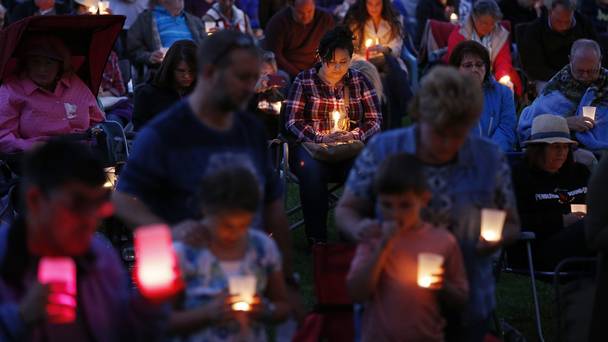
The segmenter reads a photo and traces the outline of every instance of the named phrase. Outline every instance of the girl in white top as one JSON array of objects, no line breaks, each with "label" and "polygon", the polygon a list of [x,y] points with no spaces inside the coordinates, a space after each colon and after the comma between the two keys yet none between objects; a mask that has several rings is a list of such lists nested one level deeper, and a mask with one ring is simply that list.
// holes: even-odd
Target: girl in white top
[{"label": "girl in white top", "polygon": [[390,0],[357,0],[356,4],[350,9],[345,19],[345,23],[355,35],[355,54],[354,58],[368,59],[372,59],[383,54],[391,55],[397,58],[402,68],[407,72],[405,65],[400,57],[406,35],[403,24],[403,19],[393,7]]}]

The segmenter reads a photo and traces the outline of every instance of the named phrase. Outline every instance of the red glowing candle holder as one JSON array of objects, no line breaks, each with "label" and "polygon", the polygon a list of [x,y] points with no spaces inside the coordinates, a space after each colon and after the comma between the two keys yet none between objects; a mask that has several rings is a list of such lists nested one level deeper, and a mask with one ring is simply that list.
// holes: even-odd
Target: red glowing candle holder
[{"label": "red glowing candle holder", "polygon": [[165,225],[152,225],[138,228],[135,232],[136,281],[143,296],[150,299],[161,300],[168,298],[177,293],[181,288],[180,276],[177,265],[177,258],[172,244],[171,233],[169,227]]},{"label": "red glowing candle holder", "polygon": [[50,285],[50,291],[46,308],[50,323],[61,324],[74,322],[76,315],[76,308],[77,304],[76,297],[77,286],[76,281],[76,268],[73,259],[66,257],[43,257],[40,261],[38,267],[38,281],[42,284],[46,284]]}]

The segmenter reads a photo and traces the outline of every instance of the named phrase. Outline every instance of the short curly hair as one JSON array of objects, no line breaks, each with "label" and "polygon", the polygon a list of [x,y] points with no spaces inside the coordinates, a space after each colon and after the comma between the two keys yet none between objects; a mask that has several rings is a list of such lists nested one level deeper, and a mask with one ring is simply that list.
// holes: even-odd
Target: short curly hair
[{"label": "short curly hair", "polygon": [[436,66],[423,79],[419,90],[410,103],[410,112],[413,119],[419,122],[424,122],[438,128],[444,128],[454,126],[470,125],[479,119],[483,105],[483,93],[480,85],[470,75],[462,75],[456,68],[444,66]]}]

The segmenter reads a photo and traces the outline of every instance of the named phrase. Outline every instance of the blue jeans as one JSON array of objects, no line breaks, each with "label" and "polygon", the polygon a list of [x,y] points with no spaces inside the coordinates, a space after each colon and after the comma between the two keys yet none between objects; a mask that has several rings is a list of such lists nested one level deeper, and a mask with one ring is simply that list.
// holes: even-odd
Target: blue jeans
[{"label": "blue jeans", "polygon": [[292,147],[289,161],[291,171],[298,177],[299,183],[300,195],[307,239],[315,241],[327,241],[328,196],[329,198],[328,183],[344,183],[354,162],[354,159],[333,163],[322,162],[312,158],[308,152],[299,144]]}]

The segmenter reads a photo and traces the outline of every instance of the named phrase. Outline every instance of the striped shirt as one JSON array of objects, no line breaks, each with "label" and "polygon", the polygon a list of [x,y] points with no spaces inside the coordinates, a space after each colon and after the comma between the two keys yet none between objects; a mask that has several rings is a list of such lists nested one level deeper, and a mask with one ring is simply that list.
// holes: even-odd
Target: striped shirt
[{"label": "striped shirt", "polygon": [[[336,111],[345,112],[351,123],[348,130],[354,135],[355,139],[366,141],[380,130],[382,118],[379,101],[374,88],[364,75],[350,68],[343,80],[334,87],[327,84],[319,77],[318,72],[319,64],[311,69],[301,72],[294,81],[286,104],[287,129],[296,136],[299,141],[321,142],[323,136],[331,131],[333,124],[331,112]],[[348,109],[345,104],[344,95],[345,86],[348,86]]]},{"label": "striped shirt", "polygon": [[177,16],[172,16],[164,7],[157,5],[153,11],[161,41],[162,47],[168,48],[175,42],[179,40],[193,40],[193,36],[187,24],[185,16],[183,12]]}]

